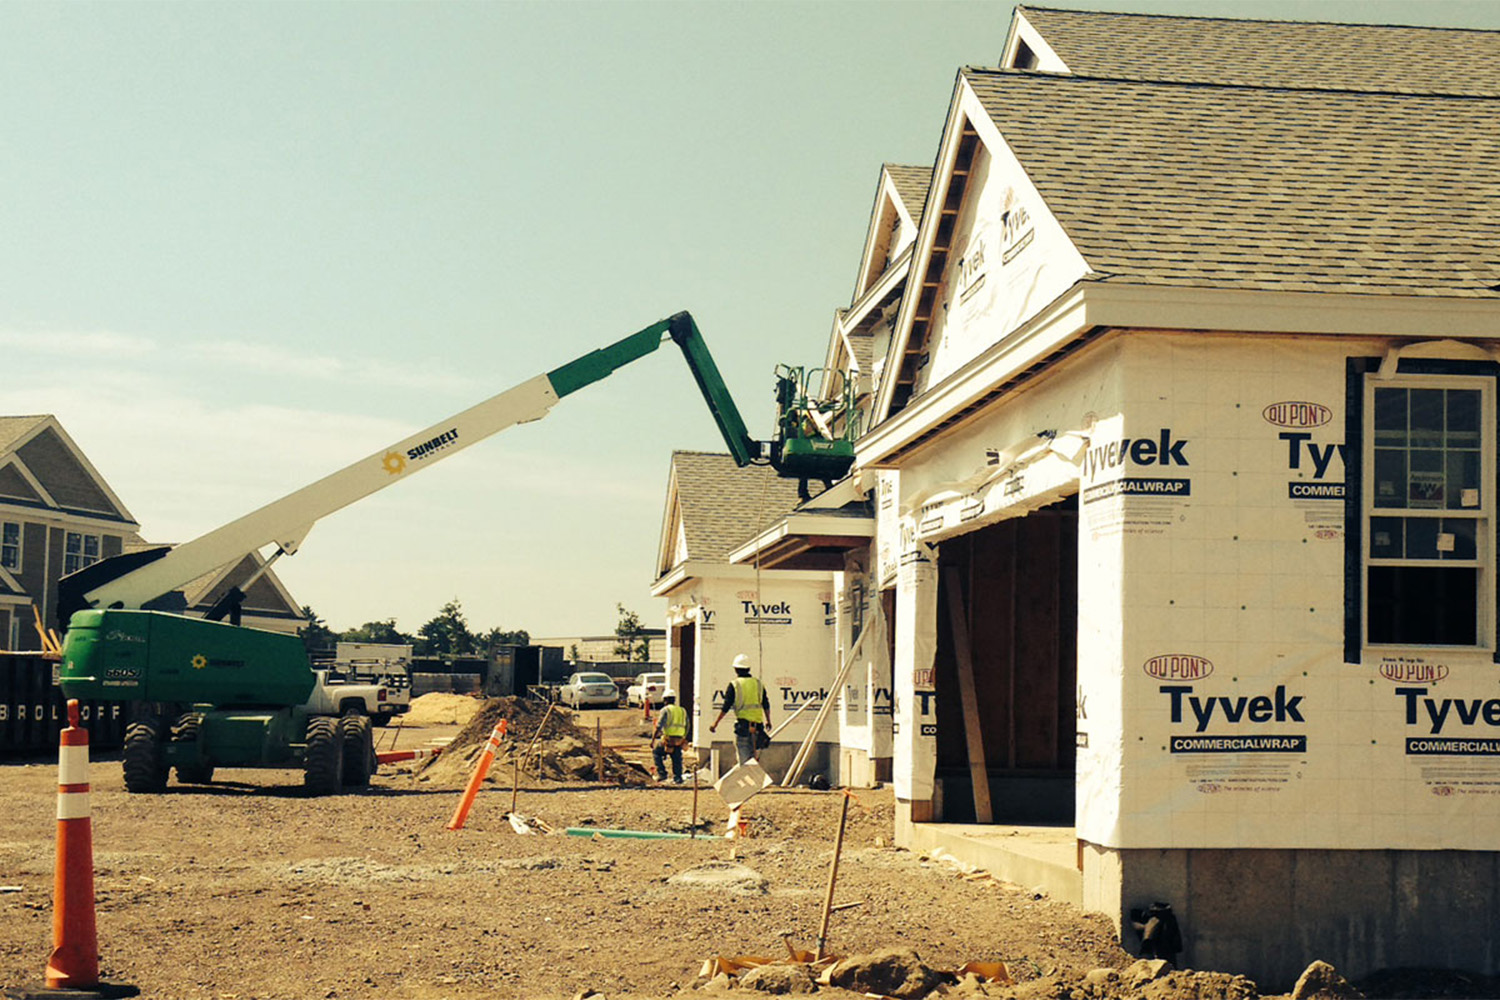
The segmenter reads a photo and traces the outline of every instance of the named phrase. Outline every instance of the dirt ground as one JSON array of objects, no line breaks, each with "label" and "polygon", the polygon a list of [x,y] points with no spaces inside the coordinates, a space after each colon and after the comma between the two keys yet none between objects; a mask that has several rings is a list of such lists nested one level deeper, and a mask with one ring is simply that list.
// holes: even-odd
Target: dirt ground
[{"label": "dirt ground", "polygon": [[[732,842],[721,837],[727,810],[710,787],[697,796],[704,835],[694,840],[623,840],[563,835],[567,826],[686,832],[691,826],[693,794],[689,787],[605,787],[582,781],[522,779],[517,810],[556,829],[552,836],[520,835],[507,823],[513,770],[496,768],[460,833],[446,830],[469,769],[385,765],[368,791],[304,799],[296,771],[222,771],[211,786],[170,786],[164,795],[126,794],[117,759],[105,757],[91,770],[99,945],[103,977],[161,1000],[243,1000],[247,998],[573,998],[590,989],[614,999],[669,997],[704,986],[697,972],[713,955],[785,955],[784,934],[799,948],[815,947],[840,804],[839,792],[767,791],[745,806],[753,836]],[[841,956],[906,944],[937,969],[954,969],[968,961],[1004,961],[1021,985],[989,995],[1056,998],[1143,995],[1094,970],[1130,966],[1102,917],[889,846],[894,802],[887,789],[858,792],[842,854],[828,949]],[[51,942],[55,761],[0,764],[0,989],[39,985]],[[606,742],[627,759],[647,759],[637,710],[578,712],[585,733],[601,720]],[[764,877],[764,892],[674,883],[671,876],[732,859]],[[1253,986],[1224,975],[1149,993],[1158,997],[1254,996]],[[380,731],[382,746],[413,747],[457,735],[462,718],[454,722]]]}]

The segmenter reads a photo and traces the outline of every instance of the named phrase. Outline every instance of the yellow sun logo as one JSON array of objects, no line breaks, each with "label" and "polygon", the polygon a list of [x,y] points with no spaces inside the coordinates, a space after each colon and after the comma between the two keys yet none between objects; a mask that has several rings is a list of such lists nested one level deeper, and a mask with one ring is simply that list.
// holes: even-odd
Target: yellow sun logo
[{"label": "yellow sun logo", "polygon": [[191,661],[192,667],[197,670],[202,670],[208,665],[208,661],[205,655],[199,654],[193,657]]},{"label": "yellow sun logo", "polygon": [[398,475],[405,471],[406,461],[404,457],[394,452],[388,452],[384,457],[382,464],[385,471],[392,475]]}]

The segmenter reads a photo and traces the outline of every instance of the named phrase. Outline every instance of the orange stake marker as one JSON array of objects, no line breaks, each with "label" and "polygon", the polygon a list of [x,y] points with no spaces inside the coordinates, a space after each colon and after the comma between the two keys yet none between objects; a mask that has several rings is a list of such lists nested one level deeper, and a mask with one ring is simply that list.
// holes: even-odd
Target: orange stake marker
[{"label": "orange stake marker", "polygon": [[48,989],[88,989],[99,985],[91,821],[88,772],[89,732],[80,726],[79,701],[67,701],[68,727],[60,732],[59,779],[57,806],[57,846],[54,892],[54,945],[44,974]]},{"label": "orange stake marker", "polygon": [[447,827],[450,830],[461,830],[464,825],[478,791],[494,759],[507,728],[506,720],[501,720],[494,728],[477,762],[475,770]]}]

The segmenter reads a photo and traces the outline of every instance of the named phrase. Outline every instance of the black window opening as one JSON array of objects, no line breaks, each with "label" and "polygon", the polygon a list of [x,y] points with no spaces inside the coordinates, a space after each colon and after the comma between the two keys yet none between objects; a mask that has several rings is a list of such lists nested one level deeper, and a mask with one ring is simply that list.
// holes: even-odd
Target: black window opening
[{"label": "black window opening", "polygon": [[1351,359],[1348,371],[1347,453],[1350,459],[1346,500],[1346,662],[1360,662],[1364,646],[1440,646],[1496,649],[1495,497],[1496,493],[1496,367],[1495,363],[1404,361],[1393,378],[1378,378],[1378,359]]}]

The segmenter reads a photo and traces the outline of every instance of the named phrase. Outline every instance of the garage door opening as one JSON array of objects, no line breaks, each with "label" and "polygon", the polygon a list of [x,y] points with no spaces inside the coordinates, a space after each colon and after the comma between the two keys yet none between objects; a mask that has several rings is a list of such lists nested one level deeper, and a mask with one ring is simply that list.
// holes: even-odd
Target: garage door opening
[{"label": "garage door opening", "polygon": [[[1038,823],[1072,825],[1074,811],[1078,505],[1076,495],[1021,517],[1001,522],[940,544],[936,667],[937,753],[935,818],[947,822]],[[976,796],[976,776],[984,782]]]}]

